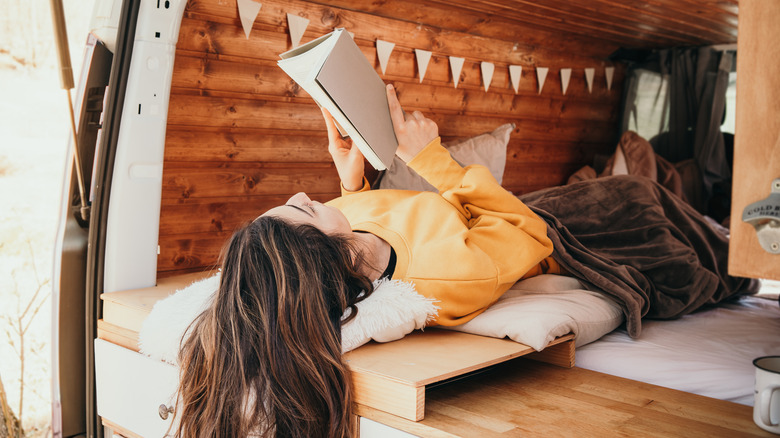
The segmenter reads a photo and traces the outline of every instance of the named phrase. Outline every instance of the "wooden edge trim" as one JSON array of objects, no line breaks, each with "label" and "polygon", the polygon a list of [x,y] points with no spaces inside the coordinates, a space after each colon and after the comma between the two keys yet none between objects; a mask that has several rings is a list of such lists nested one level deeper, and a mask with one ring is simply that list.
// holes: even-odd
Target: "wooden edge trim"
[{"label": "wooden edge trim", "polygon": [[107,428],[111,430],[114,435],[119,436],[126,438],[143,438],[143,437],[123,428],[108,420],[102,417],[101,416],[102,425]]},{"label": "wooden edge trim", "polygon": [[572,335],[568,335],[568,339],[553,345],[552,343],[546,348],[540,352],[535,352],[526,356],[527,358],[567,368],[572,368],[575,364],[575,343]]},{"label": "wooden edge trim", "polygon": [[429,438],[459,438],[459,435],[454,435],[419,422],[414,422],[408,420],[376,408],[356,403],[355,408],[356,419],[362,417],[382,424],[395,429],[409,433],[413,435]]},{"label": "wooden edge trim", "polygon": [[424,418],[425,398],[425,386],[416,387],[369,373],[365,373],[358,371],[352,371],[353,394],[355,403],[384,411],[412,421],[419,421]]},{"label": "wooden edge trim", "polygon": [[133,351],[139,352],[138,341],[138,333],[115,325],[104,321],[103,319],[98,319],[98,338],[112,343]]}]

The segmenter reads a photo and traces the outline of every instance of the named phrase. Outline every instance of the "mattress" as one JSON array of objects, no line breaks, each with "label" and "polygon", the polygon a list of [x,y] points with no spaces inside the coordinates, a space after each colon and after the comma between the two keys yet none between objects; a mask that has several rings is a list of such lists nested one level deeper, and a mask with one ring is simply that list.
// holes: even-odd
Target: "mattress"
[{"label": "mattress", "polygon": [[672,321],[644,320],[641,338],[631,339],[623,327],[606,335],[597,341],[576,349],[576,365],[582,368],[746,405],[753,405],[754,369],[752,362],[757,357],[780,354],[780,309],[777,296],[777,283],[765,282],[761,294],[744,298],[738,301],[699,311]]}]

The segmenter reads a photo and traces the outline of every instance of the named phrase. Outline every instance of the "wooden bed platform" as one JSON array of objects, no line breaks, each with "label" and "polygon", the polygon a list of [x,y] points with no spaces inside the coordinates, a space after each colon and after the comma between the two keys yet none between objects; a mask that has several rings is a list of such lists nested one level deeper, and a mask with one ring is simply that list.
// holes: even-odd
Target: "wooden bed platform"
[{"label": "wooden bed platform", "polygon": [[[346,360],[353,373],[356,402],[368,408],[377,409],[413,421],[424,419],[427,387],[472,373],[521,356],[525,356],[564,367],[574,367],[574,342],[571,334],[556,339],[541,353],[530,347],[507,339],[492,338],[432,328],[423,332],[417,331],[398,341],[385,344],[371,342],[345,355]],[[104,318],[98,321],[98,338],[138,352],[138,336],[144,320],[156,302],[206,276],[202,272],[161,279],[156,287],[102,294]]]},{"label": "wooden bed platform", "polygon": [[[403,433],[426,437],[518,436],[558,435],[564,431],[589,436],[681,436],[771,436],[753,424],[751,407],[656,386],[574,367],[574,335],[558,338],[541,353],[513,341],[432,328],[421,332],[415,332],[398,341],[382,344],[372,342],[344,355],[353,372],[358,426],[361,436],[409,436]],[[199,273],[161,279],[157,287],[103,294],[104,316],[98,326],[100,341],[126,352],[116,363],[104,363],[102,369],[116,370],[132,361],[131,369],[144,368],[152,359],[137,354],[137,342],[142,323],[157,301],[207,275]],[[127,404],[119,400],[117,409],[103,416],[103,424],[113,435],[129,437],[145,435],[131,430],[140,422],[121,418]],[[174,367],[161,363],[148,365],[165,370],[151,372],[175,377]],[[139,387],[149,383],[149,372],[139,372],[140,384],[128,383]]]}]

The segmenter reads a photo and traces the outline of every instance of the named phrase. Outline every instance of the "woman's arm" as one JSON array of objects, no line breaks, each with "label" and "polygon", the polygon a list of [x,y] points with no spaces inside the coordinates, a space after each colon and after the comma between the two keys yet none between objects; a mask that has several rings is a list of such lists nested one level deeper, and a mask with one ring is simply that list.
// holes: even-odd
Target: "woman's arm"
[{"label": "woman's arm", "polygon": [[[459,210],[469,221],[475,224],[478,217],[486,214],[506,221],[516,227],[527,228],[530,221],[544,224],[528,207],[498,184],[488,169],[482,166],[469,166],[465,169],[452,159],[451,154],[440,144],[437,124],[416,111],[410,116],[405,116],[392,85],[388,85],[387,89],[390,111],[399,145],[397,153],[409,166],[439,190],[440,195]],[[546,247],[549,243],[546,234],[546,226],[532,226],[534,239],[543,242]]]},{"label": "woman's arm", "polygon": [[438,127],[435,122],[423,116],[422,112],[416,111],[410,116],[405,113],[402,108],[392,85],[387,85],[386,89],[391,118],[393,123],[394,129],[399,145],[396,153],[403,161],[407,163],[411,160],[430,143],[438,137]]},{"label": "woman's arm", "polygon": [[[399,103],[393,85],[387,85],[387,95],[390,112],[399,145],[396,154],[405,161],[409,161],[430,142],[438,137],[438,128],[435,122],[424,117],[419,111],[415,111],[411,116],[406,116]],[[355,147],[351,139],[343,139],[339,133],[331,114],[323,108],[322,112],[325,120],[328,133],[329,144],[328,148],[340,178],[343,192],[352,192],[363,191],[369,188],[364,176],[364,158],[359,149]]]},{"label": "woman's arm", "polygon": [[325,120],[328,134],[329,143],[328,148],[335,165],[341,181],[342,189],[351,192],[360,191],[365,188],[364,173],[364,158],[358,147],[354,145],[351,139],[344,139],[342,138],[330,113],[326,109],[322,108],[323,116]]}]

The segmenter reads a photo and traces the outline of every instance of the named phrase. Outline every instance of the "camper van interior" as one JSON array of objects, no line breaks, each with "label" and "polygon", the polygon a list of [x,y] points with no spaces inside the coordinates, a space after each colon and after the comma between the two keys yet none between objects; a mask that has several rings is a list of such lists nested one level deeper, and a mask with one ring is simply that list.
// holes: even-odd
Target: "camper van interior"
[{"label": "camper van interior", "polygon": [[[455,330],[417,330],[395,343],[370,342],[346,354],[355,386],[356,428],[362,436],[487,436],[548,435],[769,436],[753,422],[754,358],[780,354],[780,308],[775,280],[780,280],[777,219],[742,220],[748,204],[776,201],[780,188],[780,26],[780,2],[757,0],[386,0],[369,2],[354,0],[116,0],[96,3],[81,85],[77,91],[78,148],[88,209],[82,208],[75,169],[63,196],[55,293],[58,305],[53,436],[165,436],[175,415],[178,376],[174,350],[216,276],[220,252],[233,230],[300,191],[323,203],[340,195],[339,178],[327,150],[328,137],[319,107],[277,64],[281,53],[344,27],[384,82],[393,84],[406,111],[420,111],[438,124],[442,142],[462,165],[485,164],[505,189],[521,197],[546,189],[617,174],[639,175],[656,181],[707,218],[713,230],[731,237],[729,273],[764,280],[759,294],[705,308],[675,320],[645,320],[639,338],[629,337],[622,315],[604,295],[556,278],[518,283],[475,324]],[[402,169],[366,169],[373,188],[420,189],[420,181]]]}]

